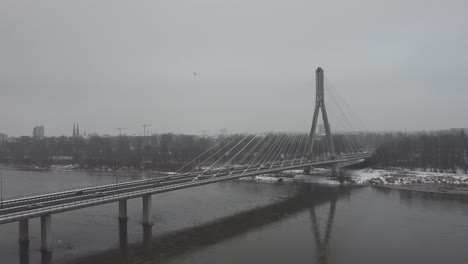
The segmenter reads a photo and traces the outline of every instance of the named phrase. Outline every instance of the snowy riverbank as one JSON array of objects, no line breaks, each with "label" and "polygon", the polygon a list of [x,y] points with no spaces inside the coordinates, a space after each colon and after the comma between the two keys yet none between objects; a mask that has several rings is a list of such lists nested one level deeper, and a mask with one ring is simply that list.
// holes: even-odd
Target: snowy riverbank
[{"label": "snowy riverbank", "polygon": [[464,184],[468,185],[468,175],[461,172],[455,173],[447,173],[431,172],[417,171],[399,168],[383,169],[374,169],[368,168],[366,169],[351,171],[351,178],[350,182],[359,184],[382,185],[393,185],[418,184],[424,183],[433,184],[444,184],[459,185]]},{"label": "snowy riverbank", "polygon": [[[345,170],[346,182],[351,184],[374,185],[395,185],[418,184],[437,184],[460,185],[468,185],[468,175],[462,172],[454,173],[446,173],[415,171],[400,168],[378,169],[367,168],[359,170]],[[323,184],[331,184],[333,185],[340,184],[336,178],[332,178],[328,169],[318,169],[311,172],[311,175],[304,175],[301,170],[293,170],[275,174],[262,175],[258,176],[242,178],[239,180],[245,180],[261,182],[301,182]]]},{"label": "snowy riverbank", "polygon": [[302,170],[291,170],[280,172],[273,174],[268,174],[250,177],[240,178],[239,180],[249,181],[264,182],[301,182],[310,183],[331,185],[335,185],[340,184],[336,178],[331,178],[330,176],[331,171],[328,169],[317,168],[309,173],[311,175],[304,175]]},{"label": "snowy riverbank", "polygon": [[[348,183],[354,184],[373,185],[395,185],[418,184],[439,184],[462,185],[468,185],[468,174],[464,174],[462,170],[455,173],[427,172],[419,170],[412,170],[400,168],[395,168],[377,169],[367,168],[359,170],[344,170]],[[331,177],[331,173],[329,169],[319,168],[315,168],[310,175],[304,175],[302,170],[290,170],[272,174],[268,174],[251,177],[240,178],[244,180],[262,182],[301,182],[323,184],[330,184],[334,185],[339,183],[337,179]],[[61,165],[51,167],[51,169],[61,171],[70,171],[79,170],[78,165]],[[116,170],[107,169],[97,170],[88,170],[91,171],[103,171],[115,173],[118,172],[143,172],[138,170],[134,170],[127,168],[123,168]],[[149,173],[154,173],[162,175],[170,175],[175,173],[173,172],[143,171]]]}]

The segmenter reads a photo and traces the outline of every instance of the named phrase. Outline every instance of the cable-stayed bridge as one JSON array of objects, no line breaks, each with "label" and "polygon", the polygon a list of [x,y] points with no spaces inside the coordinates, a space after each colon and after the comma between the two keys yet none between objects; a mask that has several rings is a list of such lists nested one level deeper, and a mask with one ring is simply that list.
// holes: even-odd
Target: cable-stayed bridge
[{"label": "cable-stayed bridge", "polygon": [[356,117],[348,106],[331,85],[326,84],[322,68],[316,70],[316,97],[311,129],[308,133],[280,133],[242,134],[220,137],[207,149],[182,167],[172,175],[161,177],[59,192],[2,201],[0,205],[0,224],[19,221],[20,245],[27,245],[29,240],[29,218],[41,217],[41,250],[47,255],[52,251],[51,228],[51,215],[62,212],[114,202],[119,202],[119,220],[127,222],[127,199],[143,197],[143,226],[151,226],[151,195],[166,192],[234,179],[301,169],[305,174],[309,174],[312,167],[330,167],[333,176],[338,177],[340,165],[347,164],[371,157],[376,146],[374,140],[366,133],[367,129]]}]

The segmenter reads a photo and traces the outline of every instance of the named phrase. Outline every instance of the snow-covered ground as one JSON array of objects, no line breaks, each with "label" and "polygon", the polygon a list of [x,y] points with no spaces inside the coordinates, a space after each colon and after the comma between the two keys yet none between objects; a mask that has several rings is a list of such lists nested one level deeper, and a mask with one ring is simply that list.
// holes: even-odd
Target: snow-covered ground
[{"label": "snow-covered ground", "polygon": [[76,165],[71,164],[67,165],[53,165],[49,168],[52,170],[63,171],[71,171],[75,170],[79,168],[79,165]]},{"label": "snow-covered ground", "polygon": [[[369,168],[358,170],[346,170],[347,182],[352,184],[387,185],[399,185],[419,183],[438,183],[456,185],[468,185],[468,174],[464,174],[462,170],[455,173],[426,172],[421,170],[412,170],[400,168],[374,169]],[[289,170],[274,174],[268,174],[251,177],[240,178],[240,180],[263,182],[302,182],[320,184],[335,185],[340,183],[336,178],[331,177],[330,169],[318,168],[314,168],[309,175],[304,175],[302,169],[293,170]],[[78,169],[78,165],[54,165],[50,169],[62,171],[72,171]],[[162,175],[172,175],[176,172],[160,172],[152,171]],[[131,172],[126,168],[111,172],[118,172],[122,171]]]},{"label": "snow-covered ground", "polygon": [[315,183],[317,184],[336,185],[340,183],[337,180],[329,178],[322,175],[315,175],[317,176],[299,174],[292,178],[288,178],[275,176],[266,176],[264,175],[251,177],[247,177],[239,179],[240,180],[246,181],[267,182],[298,182]]},{"label": "snow-covered ground", "polygon": [[386,169],[374,169],[368,168],[366,169],[351,171],[351,182],[361,184],[384,185],[397,185],[417,183],[441,183],[458,185],[461,184],[468,184],[468,175],[461,172],[453,173],[426,172],[422,171],[415,171],[407,169],[398,168]]},{"label": "snow-covered ground", "polygon": [[280,182],[278,181],[287,182],[301,182],[321,184],[332,185],[336,185],[340,183],[335,179],[330,177],[330,170],[328,169],[316,168],[310,172],[310,175],[304,175],[302,170],[290,170],[281,172],[276,174],[272,174],[241,178],[240,180],[250,181],[265,182]]},{"label": "snow-covered ground", "polygon": [[[419,183],[452,184],[450,185],[468,185],[468,175],[460,171],[456,173],[447,173],[416,171],[400,168],[376,169],[366,168],[368,169],[354,170],[347,170],[346,173],[348,178],[347,182],[352,184],[377,185],[399,185]],[[311,175],[304,175],[301,170],[295,170],[285,171],[282,173],[243,178],[239,180],[246,180],[262,182],[277,182],[281,181],[286,182],[301,182],[321,184],[329,184],[334,185],[339,184],[338,179],[330,177],[330,170],[324,169],[316,169],[311,171]]]}]

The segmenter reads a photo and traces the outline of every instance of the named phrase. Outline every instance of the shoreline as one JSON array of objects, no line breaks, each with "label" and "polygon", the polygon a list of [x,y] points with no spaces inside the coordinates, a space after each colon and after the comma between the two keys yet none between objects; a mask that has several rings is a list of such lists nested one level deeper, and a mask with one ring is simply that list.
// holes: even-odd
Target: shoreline
[{"label": "shoreline", "polygon": [[432,194],[437,195],[441,195],[453,197],[462,197],[468,199],[468,185],[450,185],[444,184],[422,183],[417,184],[393,185],[372,185],[372,187],[380,189],[393,190],[397,190],[413,192]]},{"label": "shoreline", "polygon": [[370,167],[365,169],[355,170],[351,172],[353,180],[357,183],[375,185],[401,185],[424,184],[436,184],[459,185],[461,186],[468,185],[468,175],[460,172],[456,173],[436,172],[429,172],[399,168],[383,168],[375,169]]},{"label": "shoreline", "polygon": [[171,171],[162,171],[143,169],[133,169],[135,168],[130,169],[126,167],[117,169],[105,168],[81,168],[77,166],[73,165],[55,165],[48,167],[44,167],[24,165],[19,165],[1,164],[0,162],[0,169],[7,170],[30,171],[38,171],[36,172],[45,171],[70,172],[80,172],[103,173],[150,173],[164,175],[171,175],[175,173]]}]

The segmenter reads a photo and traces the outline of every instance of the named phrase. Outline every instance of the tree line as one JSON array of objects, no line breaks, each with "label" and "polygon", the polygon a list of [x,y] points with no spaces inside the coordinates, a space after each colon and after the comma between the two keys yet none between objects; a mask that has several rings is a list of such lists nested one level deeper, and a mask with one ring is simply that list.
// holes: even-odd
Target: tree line
[{"label": "tree line", "polygon": [[468,139],[464,132],[461,131],[457,133],[449,132],[444,132],[428,134],[426,133],[407,135],[402,133],[388,137],[376,150],[373,160],[374,163],[386,166],[399,166],[414,169],[421,169],[425,171],[444,172],[455,172],[460,169],[467,173],[468,171]]},{"label": "tree line", "polygon": [[21,165],[32,165],[46,167],[56,164],[77,164],[83,168],[93,168],[99,166],[105,166],[113,168],[126,167],[136,168],[171,169],[179,167],[183,163],[193,159],[203,151],[213,145],[216,139],[183,134],[179,135],[169,133],[144,137],[140,136],[94,137],[87,138],[57,137],[50,137],[42,139],[36,139],[29,137],[22,137],[10,142],[5,142],[0,145],[0,162]]},{"label": "tree line", "polygon": [[[224,163],[235,164],[251,161],[260,163],[272,160],[284,160],[304,156],[308,134],[300,134],[270,133],[259,136],[249,135],[236,135],[212,137],[168,133],[144,137],[140,136],[92,137],[88,138],[58,137],[50,137],[42,139],[36,139],[29,137],[22,137],[10,142],[6,142],[0,145],[0,161],[4,163],[48,167],[54,164],[77,164],[82,168],[92,168],[103,166],[116,169],[122,167],[165,170],[174,171],[204,153],[204,155],[185,168],[189,170],[203,162],[209,156],[209,161],[203,165],[213,165],[217,160],[219,165]],[[352,151],[361,151],[370,147],[364,143],[381,140],[377,135],[367,134],[343,135],[338,134],[333,136],[336,154],[346,153]],[[325,136],[317,136],[311,151],[312,156],[318,157],[327,155],[327,142]],[[246,143],[250,143],[248,147],[244,147]],[[266,148],[262,149],[265,144]]]}]

